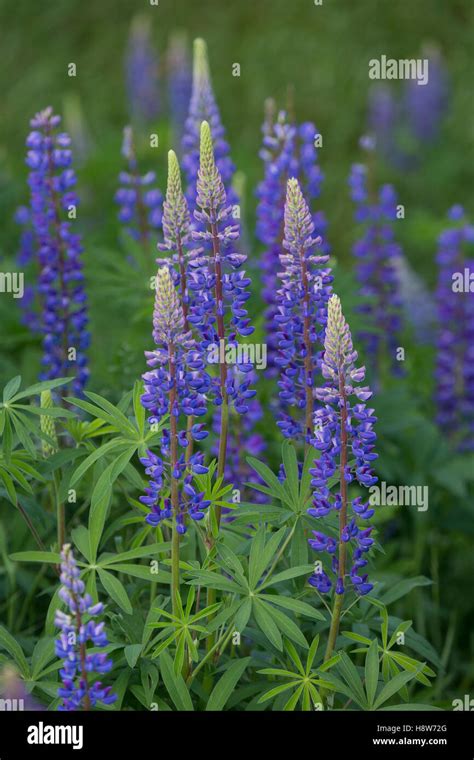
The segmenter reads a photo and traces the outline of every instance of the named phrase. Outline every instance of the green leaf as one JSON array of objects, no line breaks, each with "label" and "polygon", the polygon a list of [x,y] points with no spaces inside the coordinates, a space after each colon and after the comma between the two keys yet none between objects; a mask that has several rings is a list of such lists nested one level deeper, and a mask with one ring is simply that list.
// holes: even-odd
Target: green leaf
[{"label": "green leaf", "polygon": [[110,555],[105,555],[104,558],[100,558],[100,565],[105,566],[120,562],[126,562],[130,560],[144,557],[165,552],[169,550],[171,546],[171,542],[165,542],[161,543],[157,543],[143,546],[118,554]]},{"label": "green leaf", "polygon": [[278,628],[269,612],[268,612],[265,604],[254,597],[253,607],[253,611],[256,623],[272,644],[280,651],[282,651],[283,647],[282,637]]},{"label": "green leaf", "polygon": [[32,680],[38,680],[43,670],[55,656],[55,642],[54,638],[40,638],[38,641],[34,649],[31,661],[31,667],[32,671],[31,676]]},{"label": "green leaf", "polygon": [[169,654],[164,650],[160,656],[159,661],[162,678],[168,693],[178,711],[193,711],[193,704],[187,687],[181,675],[174,672],[173,663]]},{"label": "green leaf", "polygon": [[290,597],[265,594],[260,594],[261,598],[271,603],[289,610],[297,614],[301,614],[314,619],[317,620],[325,621],[325,617],[321,612],[305,602]]},{"label": "green leaf", "polygon": [[59,553],[42,551],[24,551],[22,552],[17,552],[10,555],[10,560],[22,562],[35,562],[55,564],[60,564],[61,558]]},{"label": "green leaf", "polygon": [[414,678],[418,671],[412,672],[405,671],[398,674],[382,688],[374,704],[374,709],[379,709],[384,702],[385,702],[396,693],[400,691],[408,682]]},{"label": "green leaf", "polygon": [[82,555],[86,558],[89,563],[91,562],[90,551],[90,544],[89,533],[85,526],[81,525],[72,530],[71,537],[74,543],[79,550]]},{"label": "green leaf", "polygon": [[366,655],[365,664],[365,684],[369,706],[372,707],[377,690],[379,674],[379,664],[378,643],[376,639],[371,642]]},{"label": "green leaf", "polygon": [[89,528],[91,555],[92,560],[95,561],[103,530],[112,494],[112,486],[114,482],[128,463],[135,451],[135,447],[126,449],[116,460],[109,464],[99,478],[92,494],[90,511],[89,516]]},{"label": "green leaf", "polygon": [[432,584],[431,580],[423,576],[418,576],[416,577],[402,580],[395,584],[381,596],[381,601],[387,606],[406,595],[415,588]]},{"label": "green leaf", "polygon": [[142,644],[132,644],[124,647],[124,653],[129,667],[133,669],[135,666],[142,650]]},{"label": "green leaf", "polygon": [[311,573],[314,570],[313,565],[308,565],[304,564],[296,567],[292,567],[275,575],[270,577],[268,581],[266,581],[258,588],[262,588],[276,584],[276,583],[285,581],[303,575]]},{"label": "green leaf", "polygon": [[299,479],[298,462],[294,446],[289,441],[285,441],[282,445],[282,458],[284,467],[285,477],[284,483],[288,491],[292,504],[296,507],[298,506],[299,498]]},{"label": "green leaf", "polygon": [[223,675],[219,680],[211,693],[205,709],[207,711],[221,711],[237,685],[252,657],[247,657],[233,662],[225,671]]},{"label": "green leaf", "polygon": [[129,563],[117,563],[108,566],[109,571],[125,573],[133,577],[136,577],[149,582],[155,581],[159,583],[168,584],[171,582],[171,574],[160,568],[159,568],[157,573],[152,573],[150,567],[146,565],[140,565]]},{"label": "green leaf", "polygon": [[6,650],[10,655],[18,666],[23,677],[27,680],[30,678],[29,669],[27,661],[21,647],[9,632],[2,626],[0,626],[0,647]]},{"label": "green leaf", "polygon": [[276,623],[280,631],[287,637],[305,649],[309,649],[308,644],[303,634],[296,624],[284,613],[267,603],[266,608]]},{"label": "green leaf", "polygon": [[79,466],[72,476],[70,483],[72,488],[83,476],[88,469],[99,459],[105,456],[116,448],[122,448],[127,445],[120,439],[114,439],[110,441],[94,450]]},{"label": "green leaf", "polygon": [[7,403],[14,395],[18,390],[21,384],[21,376],[18,375],[10,380],[6,385],[3,390],[3,403]]},{"label": "green leaf", "polygon": [[71,382],[72,378],[62,378],[53,380],[38,382],[28,387],[13,397],[12,402],[16,404],[16,402],[24,398],[40,394],[41,392],[54,389]]},{"label": "green leaf", "polygon": [[123,584],[113,574],[98,567],[98,574],[101,582],[107,592],[111,597],[127,614],[133,614],[133,609]]}]

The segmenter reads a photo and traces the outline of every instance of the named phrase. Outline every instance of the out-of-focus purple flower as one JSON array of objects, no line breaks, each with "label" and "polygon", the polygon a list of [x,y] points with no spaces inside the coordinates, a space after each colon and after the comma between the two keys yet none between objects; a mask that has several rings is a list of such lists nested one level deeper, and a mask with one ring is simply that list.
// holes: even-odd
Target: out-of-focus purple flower
[{"label": "out-of-focus purple flower", "polygon": [[172,493],[176,493],[175,524],[178,533],[184,533],[186,529],[185,516],[198,521],[203,519],[209,502],[204,500],[204,494],[196,491],[193,485],[193,475],[206,473],[201,452],[186,458],[185,451],[190,442],[189,432],[194,440],[200,440],[208,435],[202,423],[194,422],[191,431],[187,431],[187,419],[203,418],[207,409],[205,396],[209,386],[209,381],[201,355],[190,332],[184,332],[185,324],[183,310],[170,273],[169,266],[160,267],[157,276],[155,304],[153,319],[153,335],[156,348],[145,354],[150,371],[143,375],[145,391],[140,401],[148,413],[150,425],[162,422],[166,415],[169,419],[162,428],[161,457],[150,450],[141,460],[150,478],[149,485],[140,501],[151,509],[145,520],[155,528],[165,519],[173,517],[173,502],[166,494],[170,483]]},{"label": "out-of-focus purple flower", "polygon": [[[278,372],[275,362],[275,358],[278,352],[277,337],[274,331],[274,321],[277,310],[278,271],[283,250],[284,216],[287,180],[292,177],[298,178],[304,195],[310,205],[320,194],[323,176],[319,166],[315,140],[317,133],[315,125],[309,122],[298,125],[289,123],[286,113],[281,111],[276,120],[267,115],[263,127],[263,145],[260,155],[264,163],[264,178],[257,188],[258,204],[256,234],[265,247],[262,257],[263,281],[262,295],[266,305],[265,318],[268,347],[268,376],[277,376]],[[322,237],[321,251],[326,254],[330,251],[326,241],[327,224],[323,212],[313,212],[312,217],[316,235]]]},{"label": "out-of-focus purple flower", "polygon": [[99,704],[108,705],[116,701],[116,695],[111,692],[112,686],[104,687],[100,681],[91,681],[94,676],[109,673],[113,664],[105,652],[94,652],[86,645],[90,643],[94,649],[106,647],[109,643],[105,631],[105,623],[94,620],[103,612],[104,606],[100,603],[94,604],[92,597],[87,593],[70,545],[65,544],[61,552],[61,587],[59,596],[68,609],[68,614],[57,609],[55,623],[61,631],[55,647],[56,655],[64,661],[60,673],[62,685],[58,690],[58,695],[62,700],[58,709],[67,711],[87,710]]},{"label": "out-of-focus purple flower", "polygon": [[181,145],[185,123],[189,110],[192,88],[192,71],[185,34],[177,32],[171,36],[167,56],[168,93],[174,141],[176,145]]},{"label": "out-of-focus purple flower", "polygon": [[439,275],[436,295],[437,313],[437,355],[435,373],[436,384],[435,397],[437,408],[437,422],[446,433],[454,446],[462,450],[474,450],[474,295],[469,286],[469,278],[474,271],[474,257],[466,255],[468,249],[472,251],[474,244],[474,226],[468,223],[460,206],[456,206],[449,212],[449,218],[452,223],[439,237],[437,259]]},{"label": "out-of-focus purple flower", "polygon": [[26,161],[30,171],[29,178],[31,219],[40,271],[37,290],[42,310],[40,323],[43,336],[42,380],[73,376],[72,391],[77,394],[81,393],[89,375],[86,351],[89,344],[87,305],[81,256],[83,250],[80,236],[74,232],[71,220],[76,218],[76,212],[79,200],[75,191],[76,177],[72,165],[69,135],[58,130],[61,119],[53,113],[50,107],[35,116],[31,123],[33,130],[27,138],[28,151]]},{"label": "out-of-focus purple flower", "polygon": [[412,326],[415,337],[419,343],[432,344],[433,340],[436,316],[435,302],[425,283],[409,264],[405,256],[402,254],[393,261],[397,276],[397,286],[404,318]]},{"label": "out-of-focus purple flower", "polygon": [[396,358],[396,350],[399,345],[401,326],[400,309],[401,305],[396,264],[401,255],[401,250],[395,239],[394,224],[397,218],[397,197],[391,184],[382,186],[375,201],[369,197],[367,182],[367,166],[355,163],[352,168],[349,180],[350,193],[355,206],[354,220],[361,226],[361,232],[352,250],[357,261],[356,272],[360,295],[364,302],[358,309],[364,316],[364,329],[359,332],[359,338],[364,344],[371,371],[379,380],[387,356],[393,374],[402,374],[400,364]]},{"label": "out-of-focus purple flower", "polygon": [[[319,519],[333,512],[339,513],[339,534],[337,539],[315,530],[309,542],[312,549],[319,553],[327,553],[331,559],[331,572],[335,577],[335,594],[344,594],[349,581],[358,595],[368,594],[373,587],[363,570],[367,563],[365,556],[374,542],[371,536],[372,527],[360,527],[358,523],[371,517],[375,511],[359,496],[349,498],[350,483],[356,483],[367,488],[376,483],[377,479],[372,470],[372,462],[378,457],[373,448],[376,438],[373,426],[376,421],[373,409],[367,408],[365,402],[372,394],[368,387],[358,387],[365,377],[365,367],[355,367],[357,353],[353,348],[351,333],[343,315],[339,297],[333,294],[329,301],[324,353],[321,368],[326,385],[316,389],[315,394],[323,406],[315,412],[313,446],[321,452],[312,469],[313,503],[307,514]],[[328,593],[334,584],[322,566],[310,578],[308,582],[322,593]],[[339,490],[333,493],[330,481],[334,475],[338,476]],[[348,563],[348,546],[353,550],[350,569]],[[351,397],[355,397],[357,403],[351,403]]]},{"label": "out-of-focus purple flower", "polygon": [[445,65],[439,50],[431,48],[422,52],[428,63],[428,82],[422,86],[418,85],[416,78],[407,80],[404,95],[404,108],[409,129],[414,137],[421,146],[435,141],[439,135],[443,120],[448,110],[449,104],[449,81]]},{"label": "out-of-focus purple flower", "polygon": [[158,58],[152,42],[151,27],[148,19],[143,16],[138,16],[132,22],[125,61],[125,68],[126,86],[130,112],[133,119],[141,123],[148,123],[157,117],[160,111],[159,80]]},{"label": "out-of-focus purple flower", "polygon": [[159,189],[155,186],[156,178],[155,172],[150,171],[143,175],[139,173],[134,144],[132,127],[128,126],[124,128],[123,137],[122,154],[127,163],[127,171],[122,171],[119,176],[120,186],[115,195],[115,201],[120,207],[118,215],[119,221],[124,224],[126,230],[134,239],[146,246],[153,235],[157,238],[157,230],[161,227],[163,198]]},{"label": "out-of-focus purple flower", "polygon": [[[21,206],[17,208],[14,218],[15,222],[19,225],[21,230],[20,234],[19,247],[16,256],[17,264],[20,270],[30,269],[35,265],[37,257],[35,242],[35,235],[31,218],[31,212],[29,208],[25,206]],[[41,332],[37,311],[37,288],[32,284],[25,286],[23,296],[20,301],[21,315],[21,322],[33,332]]]},{"label": "out-of-focus purple flower", "polygon": [[186,119],[184,135],[182,142],[182,165],[186,176],[187,184],[186,194],[191,212],[196,209],[197,182],[200,163],[200,140],[201,125],[204,120],[209,123],[213,138],[215,162],[224,185],[229,204],[233,205],[238,202],[231,186],[235,168],[230,156],[230,149],[225,137],[225,132],[212,87],[206,44],[203,39],[195,39],[194,44],[193,83],[188,118]]},{"label": "out-of-focus purple flower", "polygon": [[4,706],[1,708],[7,710],[42,711],[46,709],[32,697],[31,693],[28,692],[24,681],[14,666],[7,662],[0,671],[0,701],[10,703],[10,707]]},{"label": "out-of-focus purple flower", "polygon": [[282,270],[279,274],[281,285],[277,292],[277,310],[274,320],[274,329],[277,333],[278,351],[275,361],[282,371],[279,380],[280,416],[278,424],[285,438],[302,439],[308,444],[312,441],[312,425],[316,376],[321,362],[328,303],[333,278],[329,269],[324,266],[328,261],[328,255],[315,253],[315,248],[320,245],[321,239],[314,236],[314,223],[298,182],[294,177],[288,181],[284,217],[284,234],[283,247],[286,251],[279,256]]}]

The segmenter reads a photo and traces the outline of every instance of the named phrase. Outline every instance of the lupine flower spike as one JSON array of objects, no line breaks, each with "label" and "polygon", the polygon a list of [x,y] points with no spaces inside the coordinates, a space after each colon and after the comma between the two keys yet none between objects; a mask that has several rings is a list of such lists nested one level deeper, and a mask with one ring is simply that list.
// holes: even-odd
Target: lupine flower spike
[{"label": "lupine flower spike", "polygon": [[162,195],[159,189],[155,187],[156,175],[152,170],[140,176],[136,155],[132,127],[126,126],[123,133],[122,155],[125,159],[127,164],[127,171],[122,171],[119,176],[120,186],[115,195],[115,201],[120,207],[118,217],[131,237],[138,241],[146,248],[151,238],[156,239],[162,220]]},{"label": "lupine flower spike", "polygon": [[180,145],[182,140],[184,125],[188,114],[192,88],[192,69],[188,52],[187,40],[184,33],[176,32],[171,37],[167,54],[168,99],[169,103],[175,143]]},{"label": "lupine flower spike", "polygon": [[[202,122],[201,129],[200,167],[197,182],[197,204],[200,210],[193,213],[201,229],[192,233],[193,239],[202,242],[204,247],[195,251],[191,259],[192,275],[187,285],[192,293],[192,305],[189,320],[202,336],[202,348],[208,352],[208,361],[213,362],[212,354],[217,353],[220,376],[212,378],[210,397],[220,409],[221,419],[220,445],[218,459],[218,478],[224,474],[228,432],[228,413],[230,403],[238,414],[243,414],[248,411],[248,403],[255,395],[255,391],[250,389],[248,374],[253,368],[252,364],[244,360],[236,362],[234,373],[221,358],[228,346],[237,347],[237,335],[249,336],[253,331],[245,306],[250,294],[246,291],[251,281],[240,268],[247,258],[244,254],[229,249],[239,237],[238,226],[228,223],[232,208],[228,205],[223,181],[215,161],[210,128],[208,122]],[[220,518],[220,508],[215,511],[218,523]]]},{"label": "lupine flower spike", "polygon": [[96,622],[96,618],[104,611],[103,603],[94,604],[92,597],[85,590],[84,584],[80,577],[80,573],[70,545],[65,544],[61,552],[61,587],[59,596],[68,609],[67,613],[57,609],[55,623],[61,631],[55,647],[56,655],[64,661],[60,674],[62,685],[58,690],[58,695],[61,699],[59,710],[69,711],[80,710],[89,710],[99,704],[109,705],[116,701],[116,695],[111,692],[112,686],[104,687],[100,680],[93,681],[94,676],[108,673],[112,667],[112,661],[104,652],[93,652],[87,646],[88,642],[95,648],[105,648],[108,644],[104,622]]},{"label": "lupine flower spike", "polygon": [[[365,488],[371,486],[378,480],[372,471],[372,462],[378,457],[374,451],[375,433],[372,427],[376,421],[372,410],[363,403],[373,395],[368,387],[357,386],[365,378],[365,367],[355,367],[357,353],[353,348],[351,333],[343,315],[338,295],[332,295],[329,301],[324,355],[321,368],[326,385],[315,390],[316,397],[323,406],[314,414],[314,447],[322,452],[312,468],[313,503],[308,513],[317,519],[335,512],[338,516],[338,538],[313,530],[314,538],[309,540],[310,547],[318,553],[326,552],[331,557],[331,571],[335,578],[335,598],[326,656],[326,660],[330,657],[336,640],[344,595],[350,587],[358,595],[366,595],[373,587],[363,570],[367,563],[365,556],[375,541],[371,537],[372,527],[360,527],[357,522],[368,520],[375,512],[361,496],[349,497],[350,483],[357,483]],[[319,567],[308,581],[321,593],[328,593],[334,584],[319,561]],[[330,481],[337,472],[340,490],[333,494],[330,488]],[[350,398],[354,397],[358,400],[352,406]]]},{"label": "lupine flower spike", "polygon": [[28,151],[26,161],[30,169],[29,182],[31,194],[31,220],[40,269],[38,293],[42,308],[41,329],[43,336],[43,352],[41,381],[68,376],[74,378],[71,387],[73,393],[80,395],[89,375],[86,351],[89,344],[87,305],[81,257],[82,247],[80,236],[73,232],[73,224],[71,220],[76,218],[78,198],[74,190],[76,179],[72,166],[72,158],[69,135],[58,131],[61,118],[53,114],[51,107],[35,115],[31,123],[33,130],[27,138]]},{"label": "lupine flower spike", "polygon": [[200,163],[200,141],[201,125],[204,120],[208,122],[213,136],[215,161],[225,188],[226,194],[230,204],[236,203],[237,199],[231,187],[235,167],[230,157],[230,149],[225,137],[225,132],[215,98],[212,86],[208,60],[206,43],[201,39],[195,39],[194,44],[193,77],[193,85],[188,117],[185,124],[185,129],[182,144],[182,162],[187,181],[186,195],[188,200],[189,206],[192,211],[196,208],[196,196],[197,182]]},{"label": "lupine flower spike", "polygon": [[[182,429],[179,424],[182,419],[203,417],[206,412],[205,394],[209,384],[202,360],[190,332],[184,332],[184,314],[168,266],[160,267],[157,275],[155,305],[153,319],[153,333],[156,349],[146,353],[147,361],[152,370],[144,374],[145,391],[141,400],[144,407],[150,414],[149,421],[151,425],[161,423],[167,415],[168,420],[162,430],[161,457],[150,450],[141,461],[150,477],[149,486],[140,501],[151,509],[145,521],[156,528],[164,519],[172,519],[173,525],[172,570],[172,599],[174,608],[179,587],[179,536],[186,532],[186,519],[199,520],[204,518],[209,502],[204,500],[204,494],[196,491],[193,485],[193,475],[206,473],[202,453],[195,453],[187,459],[180,449],[185,450],[189,444],[187,425]],[[200,440],[208,436],[201,423],[192,424],[190,431],[194,440]]]},{"label": "lupine flower spike", "polygon": [[148,123],[157,117],[160,109],[158,71],[158,59],[152,43],[151,27],[148,19],[144,16],[137,16],[132,22],[125,63],[126,86],[131,116],[138,122],[142,124]]},{"label": "lupine flower spike", "polygon": [[459,205],[449,211],[450,225],[439,237],[437,260],[439,271],[436,298],[438,323],[437,328],[437,352],[435,374],[436,385],[435,398],[437,409],[437,422],[455,448],[471,452],[474,448],[474,293],[464,285],[465,276],[474,270],[473,256],[467,253],[474,248],[474,226],[467,222],[464,211]]},{"label": "lupine flower spike", "polygon": [[403,374],[402,366],[397,359],[397,349],[400,344],[401,320],[401,301],[397,268],[397,263],[401,255],[401,249],[395,238],[394,224],[397,219],[397,197],[393,187],[389,185],[381,186],[377,197],[370,198],[368,186],[368,168],[361,163],[352,166],[349,182],[352,199],[356,206],[354,218],[362,227],[362,233],[352,249],[357,260],[356,273],[359,284],[359,292],[364,302],[359,309],[364,316],[364,329],[359,334],[359,338],[364,345],[369,366],[375,381],[380,382],[384,374],[384,370],[387,365],[395,376]]},{"label": "lupine flower spike", "polygon": [[332,277],[329,270],[323,266],[329,261],[326,254],[319,255],[316,251],[321,242],[321,238],[313,236],[314,226],[309,209],[297,180],[291,177],[288,181],[285,209],[283,247],[287,251],[280,256],[282,270],[279,274],[281,286],[277,293],[278,310],[275,316],[275,324],[278,340],[278,352],[276,363],[281,369],[281,376],[278,382],[281,412],[278,424],[284,436],[293,439],[302,439],[308,447],[312,441],[314,398],[317,372],[321,362],[327,314],[327,303],[330,296]]}]

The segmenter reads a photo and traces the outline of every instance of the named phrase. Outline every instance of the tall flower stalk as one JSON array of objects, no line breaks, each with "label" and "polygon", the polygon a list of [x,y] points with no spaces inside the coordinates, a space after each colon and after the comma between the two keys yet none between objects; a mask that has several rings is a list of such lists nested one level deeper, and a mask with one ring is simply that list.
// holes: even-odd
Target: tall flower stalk
[{"label": "tall flower stalk", "polygon": [[474,227],[467,222],[463,208],[456,206],[450,210],[449,217],[452,224],[439,236],[437,260],[439,273],[436,295],[437,321],[437,352],[435,372],[435,398],[437,409],[437,422],[455,447],[467,451],[473,451],[474,445],[474,294],[464,286],[465,274],[474,271],[473,256],[467,255],[474,243]]},{"label": "tall flower stalk", "polygon": [[80,577],[80,573],[70,545],[65,544],[61,552],[61,587],[59,596],[68,609],[67,614],[61,610],[56,611],[55,624],[61,631],[55,646],[56,655],[64,661],[60,674],[62,684],[58,691],[58,696],[62,699],[59,709],[64,711],[89,710],[98,704],[109,705],[116,701],[116,695],[111,692],[111,686],[104,687],[100,681],[91,682],[94,674],[101,675],[110,672],[113,662],[104,652],[92,652],[87,646],[88,642],[95,648],[105,648],[108,644],[104,622],[96,622],[96,618],[104,611],[103,603],[94,604],[92,597],[85,590],[84,584]]},{"label": "tall flower stalk", "polygon": [[396,241],[394,228],[397,218],[397,198],[394,188],[390,185],[383,185],[377,193],[373,188],[369,188],[369,172],[364,164],[354,164],[352,168],[349,182],[351,197],[355,204],[355,221],[361,225],[361,232],[352,250],[356,259],[356,274],[359,285],[359,292],[363,302],[359,309],[364,318],[364,329],[360,331],[359,338],[364,345],[368,364],[374,377],[379,383],[388,367],[395,376],[402,374],[402,366],[396,356],[397,348],[400,344],[401,322],[401,303],[397,265],[401,255],[401,249]]},{"label": "tall flower stalk", "polygon": [[131,26],[125,61],[125,68],[126,86],[130,112],[133,119],[141,124],[147,124],[158,116],[160,107],[158,58],[152,42],[151,26],[149,20],[144,16],[140,15],[133,19]]},{"label": "tall flower stalk", "polygon": [[81,394],[89,375],[86,351],[89,345],[87,305],[82,260],[82,245],[80,236],[73,231],[79,200],[75,191],[76,177],[72,165],[71,141],[67,134],[58,130],[61,118],[53,114],[51,107],[37,114],[31,122],[32,130],[27,139],[28,152],[26,162],[30,169],[29,176],[31,219],[40,271],[37,289],[42,310],[40,328],[43,335],[43,353],[41,379],[45,380],[68,376],[73,378],[71,385],[73,394]]},{"label": "tall flower stalk", "polygon": [[[185,322],[182,307],[168,267],[164,265],[160,268],[157,275],[155,304],[153,318],[153,335],[156,347],[152,352],[146,352],[147,362],[152,369],[143,376],[145,388],[141,401],[144,407],[149,413],[149,424],[162,423],[161,457],[149,450],[142,461],[150,478],[149,485],[140,501],[151,509],[145,520],[155,528],[169,518],[172,522],[172,582],[171,589],[173,610],[176,611],[179,592],[179,563],[180,535],[186,532],[186,519],[202,520],[210,503],[204,500],[204,494],[196,491],[193,485],[193,475],[206,473],[202,453],[195,453],[187,459],[184,452],[189,444],[186,418],[204,417],[206,410],[205,396],[209,383],[200,354],[196,349],[196,343],[189,332],[184,331]],[[200,440],[208,436],[201,423],[194,423],[190,431],[193,439]]]},{"label": "tall flower stalk", "polygon": [[327,305],[331,291],[332,276],[329,269],[324,267],[328,260],[328,255],[315,252],[322,238],[313,236],[314,226],[309,209],[297,179],[291,177],[288,181],[284,217],[284,234],[283,247],[286,252],[280,255],[282,270],[279,274],[281,286],[277,292],[277,311],[274,322],[278,340],[278,354],[275,360],[281,371],[279,382],[280,414],[279,427],[285,437],[304,441],[307,450],[311,444],[313,436],[313,421],[316,380],[321,361],[327,315]]},{"label": "tall flower stalk", "polygon": [[[299,125],[291,122],[285,112],[281,111],[275,120],[272,104],[266,103],[266,116],[263,127],[263,145],[260,154],[264,164],[264,177],[257,189],[258,204],[256,233],[265,248],[262,258],[263,278],[262,296],[267,305],[265,317],[268,346],[268,376],[274,376],[278,374],[275,362],[277,351],[277,341],[274,331],[274,320],[277,309],[278,271],[280,257],[283,251],[284,225],[284,213],[288,178],[297,178],[310,209],[313,201],[320,196],[322,182],[324,178],[318,163],[318,152],[315,146],[317,129],[310,121]],[[323,212],[313,210],[311,214],[316,236],[322,236],[321,249],[325,254],[329,253],[326,237],[327,224]]]},{"label": "tall flower stalk", "polygon": [[[335,512],[338,516],[337,538],[313,530],[314,538],[309,540],[310,547],[318,553],[325,552],[331,557],[331,570],[335,579],[334,600],[325,661],[331,657],[337,637],[344,600],[349,584],[357,595],[368,594],[373,586],[361,570],[367,565],[366,554],[374,542],[371,536],[372,527],[359,527],[358,521],[370,519],[374,511],[360,496],[349,498],[350,483],[355,483],[368,488],[377,481],[372,471],[372,462],[378,457],[374,451],[375,433],[372,427],[376,421],[372,409],[367,408],[364,402],[372,396],[368,387],[357,387],[365,376],[365,367],[355,367],[357,353],[353,348],[351,333],[343,315],[338,295],[332,295],[329,301],[324,353],[321,368],[326,385],[316,389],[315,396],[322,405],[314,414],[314,447],[322,452],[312,468],[313,503],[307,514],[319,519]],[[308,580],[320,593],[329,593],[334,584],[321,565]],[[340,489],[335,493],[331,492],[330,481],[336,474]],[[350,403],[353,395],[357,400],[355,404]]]},{"label": "tall flower stalk", "polygon": [[167,55],[168,103],[169,103],[174,140],[176,144],[181,144],[185,122],[188,114],[192,88],[192,71],[186,35],[181,32],[175,32],[170,39]]},{"label": "tall flower stalk", "polygon": [[196,198],[198,174],[200,165],[200,153],[201,125],[204,120],[208,122],[213,136],[215,161],[225,188],[229,203],[233,204],[237,202],[237,198],[231,187],[235,168],[230,155],[230,148],[225,136],[225,131],[213,91],[209,66],[206,42],[202,39],[195,39],[194,44],[192,93],[182,143],[182,163],[187,182],[186,194],[190,208],[193,212],[196,207]]},{"label": "tall flower stalk", "polygon": [[[224,476],[229,428],[229,407],[230,403],[238,414],[247,413],[249,400],[255,396],[255,391],[250,389],[248,374],[254,367],[246,361],[237,361],[235,365],[239,373],[229,374],[227,363],[220,358],[225,355],[228,347],[238,347],[237,336],[249,336],[253,331],[246,309],[246,303],[250,295],[247,291],[250,280],[240,268],[247,258],[244,254],[230,250],[239,236],[237,225],[230,224],[231,207],[227,205],[226,193],[223,181],[215,160],[210,125],[204,121],[201,126],[200,165],[197,181],[197,207],[194,216],[199,229],[192,232],[193,240],[201,242],[203,247],[194,251],[190,264],[191,274],[188,284],[192,297],[190,321],[200,333],[203,350],[208,350],[208,362],[214,349],[218,350],[219,377],[213,377],[209,391],[215,405],[219,407],[221,416],[217,476]],[[221,510],[218,506],[215,513],[218,526],[220,521]]]}]

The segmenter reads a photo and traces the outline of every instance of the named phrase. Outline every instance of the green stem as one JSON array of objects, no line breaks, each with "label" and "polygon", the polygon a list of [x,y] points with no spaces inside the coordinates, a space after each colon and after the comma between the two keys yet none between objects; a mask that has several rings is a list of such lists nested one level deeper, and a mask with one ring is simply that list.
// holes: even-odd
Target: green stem
[{"label": "green stem", "polygon": [[225,649],[231,637],[234,632],[233,626],[230,626],[228,632],[222,635],[213,645],[207,652],[204,657],[193,672],[189,676],[187,682],[188,686],[194,678],[204,665],[208,662],[215,652],[221,649],[221,653]]}]

